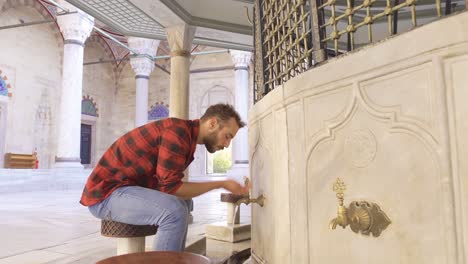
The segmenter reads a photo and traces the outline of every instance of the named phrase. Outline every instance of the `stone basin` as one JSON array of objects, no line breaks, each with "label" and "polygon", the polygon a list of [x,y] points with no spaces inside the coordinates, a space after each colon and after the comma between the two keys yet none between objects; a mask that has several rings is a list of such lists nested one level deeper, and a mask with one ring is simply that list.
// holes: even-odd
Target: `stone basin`
[{"label": "stone basin", "polygon": [[191,253],[185,252],[171,252],[156,251],[152,252],[147,252],[127,254],[113,257],[102,260],[95,264],[126,264],[130,263],[147,264],[211,264],[211,261],[207,258],[203,256]]}]

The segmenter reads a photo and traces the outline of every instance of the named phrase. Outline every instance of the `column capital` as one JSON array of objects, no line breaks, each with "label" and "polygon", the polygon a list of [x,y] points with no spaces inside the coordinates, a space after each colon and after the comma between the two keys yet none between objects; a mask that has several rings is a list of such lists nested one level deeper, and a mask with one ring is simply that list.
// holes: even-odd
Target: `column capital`
[{"label": "column capital", "polygon": [[[146,54],[151,56],[155,56],[157,52],[158,47],[160,43],[160,40],[149,39],[143,38],[133,37],[129,37],[128,40],[129,47],[134,50],[140,54]],[[130,63],[137,77],[141,77],[145,76],[148,77],[155,68],[154,61],[147,57],[143,56],[139,56],[130,58]]]},{"label": "column capital", "polygon": [[155,56],[157,52],[160,42],[160,40],[151,39],[135,37],[128,37],[128,44],[130,48],[134,50],[140,54],[147,54],[153,56]]},{"label": "column capital", "polygon": [[231,57],[235,65],[235,68],[248,68],[251,62],[252,54],[252,52],[243,51],[235,50],[230,50]]},{"label": "column capital", "polygon": [[137,78],[140,77],[144,78],[144,76],[149,77],[151,73],[154,69],[155,67],[154,63],[151,59],[144,57],[134,57],[130,59],[130,63],[132,68],[134,71]]},{"label": "column capital", "polygon": [[84,43],[91,33],[93,29],[94,23],[94,18],[92,17],[63,0],[59,1],[60,5],[66,8],[72,12],[76,11],[78,13],[63,15],[57,17],[57,22],[61,31],[66,42],[77,44],[84,46]]},{"label": "column capital", "polygon": [[185,56],[191,49],[192,43],[196,29],[196,27],[185,24],[178,25],[173,25],[166,28],[166,33],[168,42],[172,56]]}]

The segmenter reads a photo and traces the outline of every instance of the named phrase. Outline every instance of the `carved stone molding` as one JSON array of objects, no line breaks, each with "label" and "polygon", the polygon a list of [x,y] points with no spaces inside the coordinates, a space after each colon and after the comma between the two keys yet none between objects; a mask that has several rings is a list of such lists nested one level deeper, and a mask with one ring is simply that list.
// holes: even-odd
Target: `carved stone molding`
[{"label": "carved stone molding", "polygon": [[160,42],[159,40],[148,39],[135,37],[129,37],[128,40],[129,47],[137,52],[141,55],[136,57],[131,57],[130,62],[132,68],[137,76],[149,76],[155,67],[154,63],[151,59],[142,55],[146,54],[151,56],[155,56]]},{"label": "carved stone molding", "polygon": [[241,51],[236,50],[232,50],[230,51],[231,57],[235,65],[235,68],[244,69],[248,69],[249,65],[251,64],[252,54],[251,52]]},{"label": "carved stone molding", "polygon": [[147,54],[153,56],[155,56],[157,52],[160,42],[160,40],[150,39],[135,37],[129,37],[128,40],[128,44],[130,48],[131,48],[140,54]]},{"label": "carved stone molding", "polygon": [[343,114],[332,120],[325,122],[325,125],[321,131],[315,134],[309,139],[307,139],[307,151],[308,157],[318,144],[328,138],[334,138],[336,131],[343,129],[345,124],[354,117],[358,109],[362,109],[363,110],[376,119],[386,123],[390,123],[390,129],[394,132],[398,131],[408,133],[423,141],[425,144],[433,150],[437,150],[438,143],[429,130],[415,122],[410,122],[413,120],[406,119],[401,117],[401,112],[397,111],[393,111],[387,108],[383,108],[375,109],[375,107],[370,105],[365,99],[366,97],[356,83],[354,89],[352,98],[346,107]]},{"label": "carved stone molding", "polygon": [[344,152],[346,157],[353,166],[360,168],[366,167],[371,163],[375,156],[377,151],[377,143],[374,134],[370,130],[366,129],[359,129],[361,130],[356,130],[346,137],[344,144]]},{"label": "carved stone molding", "polygon": [[57,18],[57,22],[59,26],[65,40],[75,40],[79,43],[83,44],[90,35],[94,25],[94,18],[88,15],[80,10],[76,8],[72,5],[62,0],[63,1],[59,1],[60,5],[72,11],[76,11],[78,13],[59,16]]},{"label": "carved stone molding", "polygon": [[154,62],[148,58],[144,57],[138,57],[134,58],[131,58],[130,61],[131,66],[134,71],[136,76],[149,76],[154,69],[155,67]]}]

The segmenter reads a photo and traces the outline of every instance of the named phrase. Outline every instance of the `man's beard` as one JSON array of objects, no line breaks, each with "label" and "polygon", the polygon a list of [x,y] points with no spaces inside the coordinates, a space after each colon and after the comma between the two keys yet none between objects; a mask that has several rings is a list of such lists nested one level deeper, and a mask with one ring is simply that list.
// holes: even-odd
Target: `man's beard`
[{"label": "man's beard", "polygon": [[208,152],[213,153],[217,151],[216,146],[216,141],[218,133],[219,132],[214,132],[205,137],[204,142],[203,142]]}]

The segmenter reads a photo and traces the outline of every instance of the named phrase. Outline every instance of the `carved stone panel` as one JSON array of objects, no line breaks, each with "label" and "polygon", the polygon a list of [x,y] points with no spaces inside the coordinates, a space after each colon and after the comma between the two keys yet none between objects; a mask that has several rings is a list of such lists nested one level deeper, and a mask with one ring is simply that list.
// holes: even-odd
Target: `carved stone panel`
[{"label": "carved stone panel", "polygon": [[304,98],[304,108],[307,118],[305,125],[305,129],[306,139],[308,143],[325,127],[338,118],[342,117],[346,113],[347,107],[351,104],[352,96],[352,89],[351,85],[347,85],[338,88],[331,92],[325,94],[310,96]]},{"label": "carved stone panel", "polygon": [[[446,224],[443,217],[444,209],[439,163],[434,145],[421,140],[426,131],[401,131],[392,129],[397,125],[383,119],[377,119],[358,104],[350,116],[341,122],[345,125],[331,131],[331,137],[322,138],[314,144],[307,162],[309,241],[311,263],[347,263],[351,264],[374,263],[388,264],[401,263],[416,263],[447,264],[446,239],[440,228]],[[366,200],[377,203],[386,213],[393,223],[377,238],[358,235],[348,229],[329,230],[328,222],[337,215],[338,202],[331,186],[338,176],[348,185],[345,195],[345,204],[357,200]]]},{"label": "carved stone panel", "polygon": [[432,63],[428,62],[420,65],[390,73],[375,78],[375,77],[360,82],[360,87],[365,101],[372,108],[378,111],[393,112],[399,115],[399,118],[416,124],[420,126],[434,134],[433,129],[435,125],[434,120],[435,111],[437,111],[437,106],[435,105],[434,78],[432,74]]},{"label": "carved stone panel", "polygon": [[[264,206],[260,208],[255,204],[252,205],[252,237],[251,235],[252,251],[254,261],[260,262],[271,260],[275,249],[274,245],[275,241],[274,223],[276,215],[272,204],[268,204],[268,199]],[[267,149],[263,145],[265,144],[261,136],[255,147],[251,160],[251,166],[252,184],[253,188],[251,192],[251,196],[256,197],[261,194],[268,195],[274,195],[274,181],[272,180],[274,167],[271,156]]]},{"label": "carved stone panel", "polygon": [[444,76],[447,83],[447,95],[449,120],[449,124],[451,143],[451,148],[452,166],[455,197],[455,210],[458,210],[458,216],[457,223],[458,227],[464,231],[464,234],[458,233],[459,251],[464,251],[465,261],[468,261],[468,106],[467,102],[468,96],[468,91],[467,87],[468,81],[468,76],[467,72],[468,66],[468,55],[458,56],[446,60],[444,67],[446,71]]},{"label": "carved stone panel", "polygon": [[353,131],[345,137],[343,146],[344,150],[344,154],[348,162],[353,166],[359,168],[363,168],[368,166],[373,160],[376,154],[377,150],[377,144],[375,136],[369,129],[360,129]]}]

